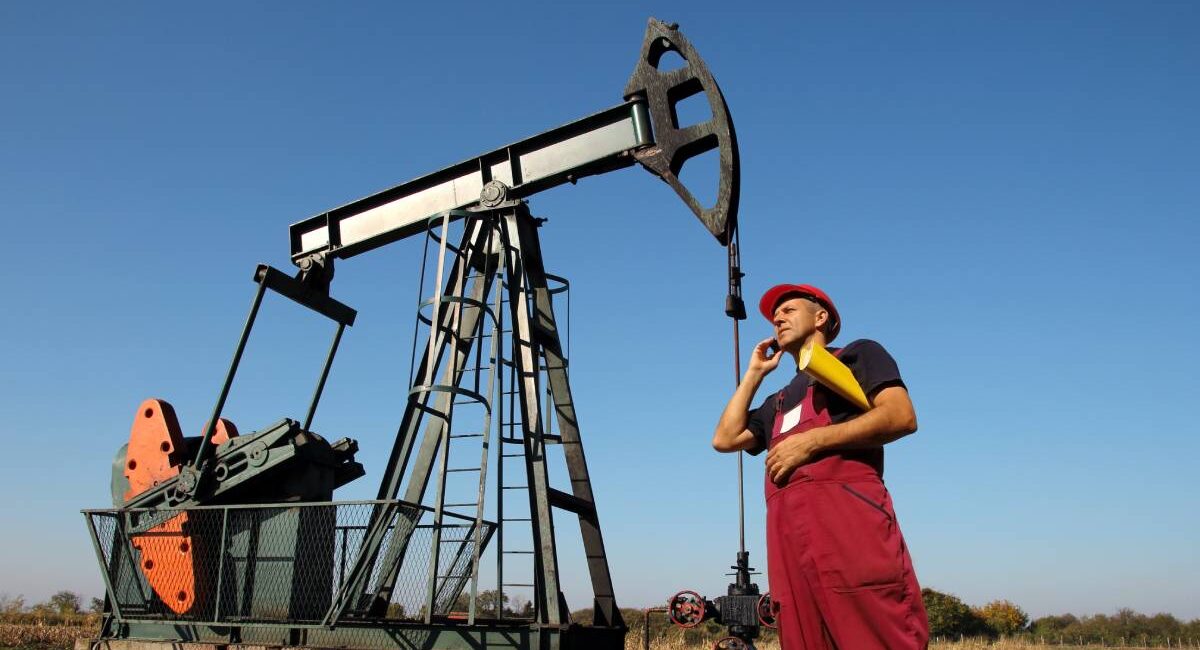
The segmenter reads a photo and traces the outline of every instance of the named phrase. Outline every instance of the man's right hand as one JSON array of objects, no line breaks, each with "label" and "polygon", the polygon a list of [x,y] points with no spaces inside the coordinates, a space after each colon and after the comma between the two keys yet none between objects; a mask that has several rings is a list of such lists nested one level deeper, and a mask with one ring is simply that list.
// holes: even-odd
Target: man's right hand
[{"label": "man's right hand", "polygon": [[763,378],[777,367],[783,355],[780,351],[770,349],[776,340],[768,338],[756,345],[752,352],[750,361],[744,376],[723,412],[715,430],[712,445],[717,451],[730,452],[753,449],[759,444],[755,435],[748,427],[750,403]]},{"label": "man's right hand", "polygon": [[752,373],[759,378],[764,377],[771,372],[778,366],[783,355],[781,350],[772,347],[775,343],[775,338],[768,338],[757,344],[753,350],[746,374]]}]

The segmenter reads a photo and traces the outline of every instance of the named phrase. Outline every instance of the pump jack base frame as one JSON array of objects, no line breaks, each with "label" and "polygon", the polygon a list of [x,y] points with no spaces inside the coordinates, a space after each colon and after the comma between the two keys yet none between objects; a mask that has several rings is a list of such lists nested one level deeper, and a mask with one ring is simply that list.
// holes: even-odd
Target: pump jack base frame
[{"label": "pump jack base frame", "polygon": [[[627,631],[616,604],[581,445],[541,256],[536,220],[522,201],[513,201],[468,216],[462,248],[467,260],[494,253],[485,232],[502,234],[503,244],[498,250],[504,259],[513,323],[515,363],[521,377],[522,426],[530,475],[531,522],[537,543],[534,618],[484,618],[434,611],[422,621],[386,615],[401,555],[389,565],[390,549],[364,547],[332,601],[337,608],[342,592],[353,594],[355,603],[368,593],[366,579],[375,573],[393,576],[379,581],[388,590],[374,596],[384,607],[339,607],[335,616],[297,619],[275,612],[266,601],[239,616],[196,613],[156,620],[135,606],[127,613],[123,604],[104,616],[98,638],[79,640],[76,650],[218,650],[276,648],[394,650],[470,649],[559,650],[624,648]],[[552,508],[578,515],[592,581],[595,625],[571,623],[559,586]],[[543,388],[535,378],[541,365],[545,369],[558,416],[566,460],[574,495],[549,488],[544,466],[546,439],[538,396]],[[397,443],[409,449],[395,450],[386,473],[398,487],[421,421],[411,416],[430,410],[414,402],[406,411],[411,430]],[[433,465],[429,458],[416,461],[410,484],[412,503],[419,503]],[[453,340],[431,336],[432,358],[452,357]],[[118,561],[102,553],[103,542],[93,522],[93,536],[102,566]],[[217,581],[216,597],[235,585],[256,598],[251,582],[222,585]],[[121,580],[120,574],[105,576],[111,603]],[[421,444],[430,447],[445,436],[436,432]],[[84,511],[91,515],[119,515],[119,511]],[[389,517],[371,523],[388,529]],[[340,507],[347,503],[329,502],[315,507]],[[267,509],[304,504],[265,504]]]},{"label": "pump jack base frame", "polygon": [[123,638],[78,639],[74,650],[263,650],[267,648],[303,648],[307,650],[341,650],[347,648],[369,648],[373,650],[416,650],[436,648],[471,650],[496,649],[535,650],[609,648],[623,646],[626,629],[575,625],[556,627],[539,625],[530,621],[477,619],[473,626],[447,619],[429,624],[393,620],[345,622],[331,628],[280,625],[230,626],[212,626],[163,622],[129,621],[121,624]]}]

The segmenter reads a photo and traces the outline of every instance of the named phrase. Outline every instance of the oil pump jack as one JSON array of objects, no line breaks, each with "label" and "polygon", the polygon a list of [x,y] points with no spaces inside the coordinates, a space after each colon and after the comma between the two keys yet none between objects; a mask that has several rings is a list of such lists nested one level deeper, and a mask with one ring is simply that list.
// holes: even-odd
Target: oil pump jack
[{"label": "oil pump jack", "polygon": [[[363,648],[623,648],[626,627],[615,599],[574,405],[555,299],[569,287],[564,279],[546,273],[535,220],[525,200],[545,189],[638,164],[668,183],[729,254],[728,316],[744,319],[737,248],[739,165],[735,133],[724,98],[704,61],[676,26],[652,19],[621,104],[295,223],[289,229],[294,276],[262,264],[254,270],[255,296],[211,416],[199,437],[184,437],[170,403],[154,398],[139,405],[128,441],[113,461],[111,509],[84,511],[107,593],[101,634],[89,646],[122,650],[183,643]],[[330,442],[311,427],[339,342],[358,313],[329,294],[336,263],[410,236],[426,239],[421,285],[433,291],[419,305],[417,321],[428,332],[422,352],[414,355],[411,389],[375,500],[333,501],[333,490],[365,474],[353,439]],[[305,416],[243,434],[222,413],[263,299],[269,289],[330,320],[337,327]],[[572,513],[578,520],[594,600],[591,624],[572,623],[561,589],[553,511]],[[716,150],[720,173],[714,206],[702,206],[678,177],[688,159]],[[479,603],[481,555],[493,541],[498,599]],[[713,116],[700,124],[681,125],[676,106],[702,93]],[[571,490],[551,488],[548,457],[557,446],[564,458]],[[504,609],[505,590],[530,589],[532,606],[520,614]],[[703,602],[676,606],[679,618],[711,618]],[[530,562],[528,583],[513,577],[513,558]],[[686,62],[681,68],[659,69],[664,55],[674,52]],[[472,498],[454,501],[453,481],[469,484]],[[494,496],[494,522],[484,518],[488,492]],[[525,531],[527,548],[517,548],[513,531]]]}]

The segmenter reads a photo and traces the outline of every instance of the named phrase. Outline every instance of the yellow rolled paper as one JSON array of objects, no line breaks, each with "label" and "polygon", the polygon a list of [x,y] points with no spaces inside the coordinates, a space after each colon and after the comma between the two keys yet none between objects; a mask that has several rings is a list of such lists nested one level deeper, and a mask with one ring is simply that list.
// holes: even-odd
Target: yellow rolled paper
[{"label": "yellow rolled paper", "polygon": [[869,410],[871,406],[863,390],[848,367],[822,346],[817,346],[810,342],[800,352],[797,358],[798,370],[803,371],[820,383],[865,411]]}]

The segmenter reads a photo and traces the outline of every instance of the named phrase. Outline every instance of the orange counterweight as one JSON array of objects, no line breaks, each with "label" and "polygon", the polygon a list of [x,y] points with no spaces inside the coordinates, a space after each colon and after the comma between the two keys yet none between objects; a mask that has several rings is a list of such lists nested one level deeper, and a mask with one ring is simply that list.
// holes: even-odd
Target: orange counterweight
[{"label": "orange counterweight", "polygon": [[[148,399],[139,406],[131,431],[126,454],[124,474],[130,485],[124,496],[126,501],[178,474],[187,460],[186,447],[174,409],[164,400]],[[193,538],[186,532],[188,517],[185,511],[152,528],[130,536],[132,545],[141,555],[139,566],[148,583],[164,604],[176,614],[186,613],[195,605],[196,593]],[[233,422],[220,418],[210,444],[219,445],[238,435]]]}]

